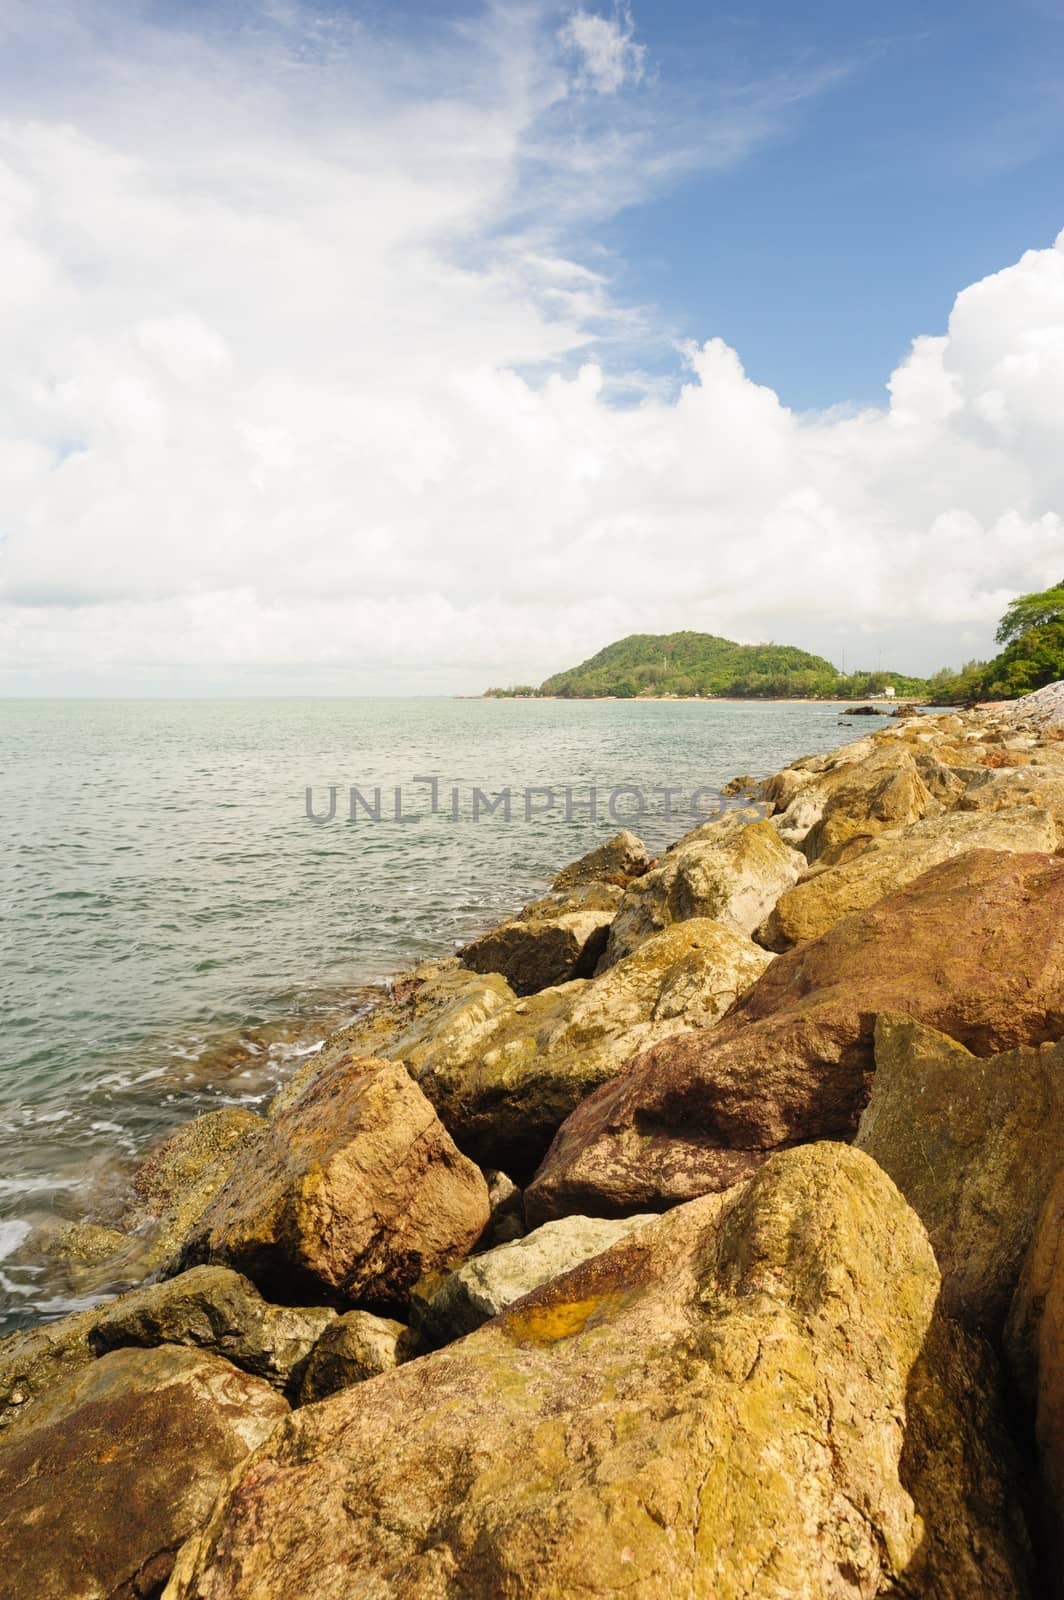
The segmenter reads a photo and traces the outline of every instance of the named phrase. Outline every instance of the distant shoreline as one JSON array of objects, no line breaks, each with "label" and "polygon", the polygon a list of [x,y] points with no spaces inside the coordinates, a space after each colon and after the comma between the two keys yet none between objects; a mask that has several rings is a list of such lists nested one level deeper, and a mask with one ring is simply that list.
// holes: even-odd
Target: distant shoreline
[{"label": "distant shoreline", "polygon": [[607,701],[622,703],[641,703],[752,704],[761,703],[853,706],[857,704],[869,704],[886,709],[902,706],[930,706],[934,702],[919,698],[872,696],[859,697],[793,696],[750,695],[746,696],[699,695],[690,696],[668,695],[657,696],[647,695],[629,696],[607,695],[522,695],[518,696],[481,694],[474,696],[455,696],[459,699],[483,699],[518,702],[578,702],[585,703]]}]

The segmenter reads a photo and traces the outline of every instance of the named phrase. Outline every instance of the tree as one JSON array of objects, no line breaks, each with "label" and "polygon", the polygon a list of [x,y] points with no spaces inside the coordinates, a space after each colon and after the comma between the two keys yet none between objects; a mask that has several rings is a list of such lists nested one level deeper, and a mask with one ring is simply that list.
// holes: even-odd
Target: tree
[{"label": "tree", "polygon": [[999,644],[1006,645],[1021,638],[1033,629],[1064,622],[1064,578],[1046,591],[1019,596],[1010,604],[1001,620],[995,638]]}]

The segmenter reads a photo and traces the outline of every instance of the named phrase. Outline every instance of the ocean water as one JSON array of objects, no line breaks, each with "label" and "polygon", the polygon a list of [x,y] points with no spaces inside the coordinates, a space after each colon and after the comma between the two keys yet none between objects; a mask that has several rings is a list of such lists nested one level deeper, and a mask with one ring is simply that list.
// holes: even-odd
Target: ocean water
[{"label": "ocean water", "polygon": [[[841,729],[838,706],[800,703],[414,700],[0,701],[0,1329],[60,1314],[81,1302],[69,1282],[33,1246],[51,1223],[97,1216],[118,1205],[139,1151],[178,1122],[223,1104],[257,1105],[329,1032],[367,1005],[374,985],[425,955],[446,953],[543,889],[561,865],[628,825],[656,852],[695,824],[712,795],[689,807],[696,790],[718,788],[737,773],[766,774],[802,754],[831,748],[862,731]],[[307,817],[307,786],[315,815],[326,816],[335,785],[336,816],[320,823]],[[509,786],[510,818],[486,803]],[[349,817],[351,785],[364,797]],[[397,786],[403,814],[418,820],[395,821]]]}]

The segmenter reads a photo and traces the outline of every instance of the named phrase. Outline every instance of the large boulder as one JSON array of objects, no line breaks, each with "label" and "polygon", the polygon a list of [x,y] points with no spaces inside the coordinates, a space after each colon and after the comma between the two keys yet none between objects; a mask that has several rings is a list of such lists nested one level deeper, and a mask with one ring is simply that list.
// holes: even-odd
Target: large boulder
[{"label": "large boulder", "polygon": [[522,1178],[535,1170],[558,1127],[585,1096],[618,1072],[634,1053],[661,1038],[717,1022],[773,959],[745,936],[708,919],[696,918],[665,929],[593,981],[576,981],[540,992],[496,1013],[488,1026],[472,1038],[446,1030],[406,1057],[406,1064],[461,1148],[483,1167],[500,1167]]},{"label": "large boulder", "polygon": [[655,1218],[649,1214],[626,1219],[605,1219],[573,1216],[547,1223],[521,1239],[474,1256],[450,1273],[434,1275],[415,1288],[411,1303],[411,1323],[431,1344],[442,1345],[471,1332],[524,1296],[611,1246]]},{"label": "large boulder", "polygon": [[774,827],[768,821],[750,821],[748,812],[738,811],[700,826],[671,846],[656,867],[628,887],[611,926],[604,964],[609,967],[630,954],[649,938],[673,924],[691,918],[712,919],[747,937],[759,925],[782,893],[795,882],[805,863],[799,854],[782,843]]},{"label": "large boulder", "polygon": [[334,1297],[384,1307],[402,1305],[412,1284],[425,1273],[462,1258],[476,1242],[489,1220],[488,1190],[481,1173],[459,1151],[404,1066],[355,1057],[340,1060],[312,1080],[300,1098],[277,1115],[210,1204],[184,1249],[183,1264],[218,1263],[235,1267],[277,1299]]},{"label": "large boulder", "polygon": [[1064,1594],[1064,1169],[1060,1172],[1046,1201],[1015,1296],[1004,1339],[1019,1391],[1032,1410],[1040,1468],[1045,1532],[1048,1549],[1047,1566],[1053,1580],[1047,1591],[1058,1597]]},{"label": "large boulder", "polygon": [[905,829],[884,831],[867,841],[859,851],[838,864],[813,870],[782,896],[756,936],[769,949],[784,950],[801,941],[817,938],[844,917],[870,906],[939,863],[974,849],[1054,852],[1058,836],[1053,816],[1047,811],[1026,806],[1013,810],[967,813],[956,812],[931,816]]},{"label": "large boulder", "polygon": [[856,1142],[886,1170],[925,1224],[942,1273],[945,1310],[995,1336],[1000,1333],[1041,1209],[1064,1158],[1064,1042],[979,1058],[941,1032],[904,1018],[885,1015],[876,1020],[875,1071],[870,1101],[862,1117]]},{"label": "large boulder", "polygon": [[561,1128],[524,1201],[530,1226],[569,1213],[607,1215],[661,1208],[747,1177],[773,1148],[805,1139],[853,1137],[872,1074],[874,1017],[884,1011],[906,1014],[950,1034],[981,1056],[1064,1036],[1064,861],[1044,855],[979,851],[948,860],[869,909],[842,920],[820,938],[779,956],[716,1029],[662,1042],[631,1062],[621,1074],[585,1100]]},{"label": "large boulder", "polygon": [[122,1296],[98,1310],[87,1340],[97,1356],[122,1347],[170,1344],[192,1346],[213,1352],[289,1394],[290,1399],[299,1391],[305,1366],[319,1338],[337,1320],[336,1310],[321,1306],[299,1307],[273,1305],[263,1300],[251,1282],[227,1267],[201,1266]]},{"label": "large boulder", "polygon": [[39,1600],[129,1600],[158,1594],[181,1544],[202,1526],[229,1475],[289,1412],[285,1401],[267,1384],[204,1352],[168,1347],[117,1351],[77,1372],[44,1396],[0,1444],[0,1571],[2,1592]]},{"label": "large boulder", "polygon": [[783,841],[802,851],[809,860],[856,837],[868,838],[885,829],[909,825],[935,808],[933,797],[920,776],[914,753],[903,740],[878,738],[858,741],[799,769],[800,776],[791,793],[782,773],[765,787],[770,798],[776,799],[777,811],[771,821]]},{"label": "large boulder", "polygon": [[521,996],[580,977],[590,977],[604,952],[609,928],[628,882],[645,872],[650,864],[643,842],[626,830],[566,867],[554,880],[549,893],[466,946],[459,955],[463,965],[479,973],[500,973]]},{"label": "large boulder", "polygon": [[1027,1545],[1004,1452],[994,1376],[977,1349],[940,1316],[935,1260],[918,1220],[875,1164],[852,1149],[825,1145],[778,1155],[747,1188],[678,1209],[522,1301],[460,1343],[294,1415],[238,1475],[205,1529],[181,1554],[166,1600],[388,1600],[466,1600],[705,1596],[744,1600],[819,1600],[906,1594],[912,1600],[1016,1600],[1029,1594]]}]

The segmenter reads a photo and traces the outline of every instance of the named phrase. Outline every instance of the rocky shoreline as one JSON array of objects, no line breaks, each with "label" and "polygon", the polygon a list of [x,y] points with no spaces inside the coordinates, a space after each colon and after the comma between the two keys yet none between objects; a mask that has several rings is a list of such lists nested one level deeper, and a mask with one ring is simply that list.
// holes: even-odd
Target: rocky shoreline
[{"label": "rocky shoreline", "polygon": [[828,755],[801,759],[756,787],[750,806],[699,826],[656,861],[626,832],[561,872],[546,895],[448,960],[423,964],[299,1069],[263,1115],[233,1108],[204,1115],[163,1140],[137,1171],[122,1228],[72,1229],[64,1246],[131,1291],[0,1342],[0,1593],[45,1600],[335,1600],[561,1600],[568,1597],[1031,1599],[1064,1591],[1064,702],[1059,685],[1012,706],[893,720]]}]

